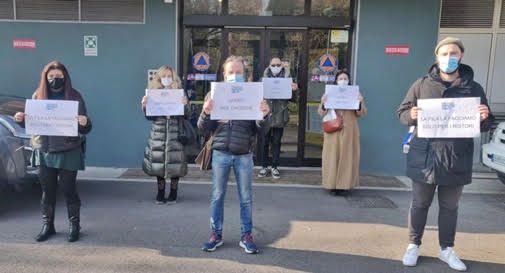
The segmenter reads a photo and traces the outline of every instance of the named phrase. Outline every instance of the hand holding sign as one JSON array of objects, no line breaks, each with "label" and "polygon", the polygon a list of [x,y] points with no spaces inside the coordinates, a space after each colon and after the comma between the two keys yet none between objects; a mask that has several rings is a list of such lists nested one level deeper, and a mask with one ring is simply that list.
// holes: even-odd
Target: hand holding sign
[{"label": "hand holding sign", "polygon": [[14,116],[14,118],[15,122],[16,122],[20,123],[24,121],[25,117],[25,113],[21,112],[17,112]]},{"label": "hand holding sign", "polygon": [[86,126],[88,122],[88,120],[86,116],[80,115],[78,117],[78,121],[79,125],[84,126]]}]

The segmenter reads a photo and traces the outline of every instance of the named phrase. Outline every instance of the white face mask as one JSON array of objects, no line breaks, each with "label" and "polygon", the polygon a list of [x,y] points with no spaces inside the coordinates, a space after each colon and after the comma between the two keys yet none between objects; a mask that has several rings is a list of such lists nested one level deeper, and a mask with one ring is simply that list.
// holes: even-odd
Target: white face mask
[{"label": "white face mask", "polygon": [[281,72],[282,68],[283,67],[274,66],[270,66],[270,68],[271,72],[275,75],[277,75]]},{"label": "white face mask", "polygon": [[170,77],[163,77],[162,79],[161,77],[161,82],[164,87],[168,87],[173,83],[173,79]]},{"label": "white face mask", "polygon": [[343,86],[344,84],[344,86],[349,84],[349,81],[347,80],[338,80],[337,83],[337,85]]}]

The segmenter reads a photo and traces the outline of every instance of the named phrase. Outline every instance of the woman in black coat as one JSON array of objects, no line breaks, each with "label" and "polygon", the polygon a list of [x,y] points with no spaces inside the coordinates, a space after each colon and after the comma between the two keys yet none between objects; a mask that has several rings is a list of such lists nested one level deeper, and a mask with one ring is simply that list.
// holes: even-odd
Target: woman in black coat
[{"label": "woman in black coat", "polygon": [[[171,203],[175,203],[177,199],[178,183],[180,177],[184,177],[187,173],[187,164],[184,150],[184,146],[179,139],[180,131],[182,127],[181,123],[185,117],[183,116],[173,116],[169,117],[163,116],[145,116],[148,120],[152,121],[152,126],[150,134],[144,154],[143,169],[146,174],[157,177],[158,190],[156,200],[156,204]],[[168,66],[162,66],[158,70],[149,84],[148,89],[180,89],[182,85],[180,79],[174,69]],[[165,200],[165,191],[166,179],[170,179],[170,192],[168,198]],[[144,114],[146,110],[147,96],[144,96],[141,103]],[[186,106],[188,103],[188,99],[183,96],[182,101]]]},{"label": "woman in black coat", "polygon": [[[73,88],[69,73],[65,66],[59,62],[53,61],[46,65],[42,72],[39,85],[32,98],[36,100],[60,100],[75,101],[79,102],[77,119],[79,136],[74,137],[60,136],[50,136],[36,135],[32,136],[31,144],[33,149],[31,160],[31,164],[38,167],[40,183],[42,188],[42,194],[41,207],[43,223],[42,229],[35,239],[39,242],[45,241],[56,233],[54,225],[56,195],[58,186],[63,190],[67,205],[69,225],[69,231],[68,242],[74,242],[80,239],[80,213],[81,201],[77,189],[76,180],[78,170],[84,170],[84,135],[90,133],[92,126],[91,121],[88,116],[84,100],[79,92]],[[16,113],[15,120],[24,127],[25,113]]]}]

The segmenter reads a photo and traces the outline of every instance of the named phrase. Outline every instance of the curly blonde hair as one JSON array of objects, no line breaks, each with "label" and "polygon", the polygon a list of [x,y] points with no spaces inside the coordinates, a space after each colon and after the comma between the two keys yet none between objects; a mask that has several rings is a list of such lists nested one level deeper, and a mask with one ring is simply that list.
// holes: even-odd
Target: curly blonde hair
[{"label": "curly blonde hair", "polygon": [[171,85],[171,86],[168,87],[174,89],[178,89],[182,88],[182,82],[175,69],[170,66],[166,65],[162,65],[156,72],[153,76],[152,80],[150,81],[148,85],[148,89],[161,89],[165,88],[162,84],[160,75],[167,71],[171,71],[173,81]]}]

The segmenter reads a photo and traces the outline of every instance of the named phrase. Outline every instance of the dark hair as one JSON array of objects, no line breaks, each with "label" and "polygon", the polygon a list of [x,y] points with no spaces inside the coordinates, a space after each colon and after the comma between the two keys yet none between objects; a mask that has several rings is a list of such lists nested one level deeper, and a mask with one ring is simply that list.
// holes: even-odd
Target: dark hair
[{"label": "dark hair", "polygon": [[351,84],[351,78],[350,74],[347,69],[343,68],[345,69],[342,69],[338,70],[335,76],[335,82],[337,82],[338,75],[339,77],[342,74],[346,74],[348,76],[349,80],[349,84]]},{"label": "dark hair", "polygon": [[63,91],[65,95],[65,99],[68,100],[74,99],[78,96],[77,93],[72,87],[70,76],[65,66],[61,63],[57,61],[52,61],[46,65],[42,71],[41,76],[37,90],[35,92],[35,99],[48,99],[48,85],[47,74],[52,70],[56,69],[62,71],[64,76],[64,84]]}]

